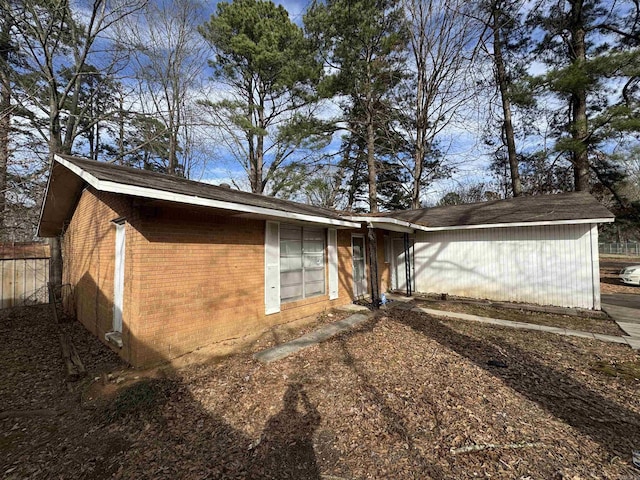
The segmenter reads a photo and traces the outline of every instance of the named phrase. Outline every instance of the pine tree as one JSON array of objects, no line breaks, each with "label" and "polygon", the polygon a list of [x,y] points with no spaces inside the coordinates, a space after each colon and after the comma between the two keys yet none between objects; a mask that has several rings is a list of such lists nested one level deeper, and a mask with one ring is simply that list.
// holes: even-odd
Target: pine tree
[{"label": "pine tree", "polygon": [[[114,24],[141,7],[137,0],[128,0],[112,5],[102,0],[90,0],[81,11],[65,0],[24,0],[16,3],[3,1],[7,13],[11,20],[15,43],[21,54],[20,68],[14,78],[21,94],[20,102],[37,111],[31,118],[31,125],[47,143],[50,164],[55,154],[70,154],[78,138],[87,124],[81,126],[88,115],[90,105],[81,103],[82,80],[96,52],[98,43]],[[50,280],[55,286],[62,283],[62,258],[59,238],[53,238],[51,244]],[[103,63],[101,70],[107,79],[119,65],[120,58],[107,56],[103,42],[99,47]]]},{"label": "pine tree", "polygon": [[544,86],[566,104],[565,120],[554,125],[558,136],[555,149],[567,155],[573,167],[575,190],[590,190],[592,175],[612,189],[617,175],[611,176],[609,161],[603,161],[608,143],[623,132],[636,132],[640,130],[639,104],[637,95],[639,52],[637,46],[638,22],[628,24],[628,19],[636,10],[636,6],[630,2],[611,3],[599,0],[554,0],[546,4],[530,18],[531,23],[543,29],[545,35],[538,45],[539,56],[552,68],[543,79]]},{"label": "pine tree", "polygon": [[346,99],[343,105],[343,124],[353,129],[348,133],[363,140],[367,166],[368,203],[370,212],[378,212],[377,175],[377,148],[380,126],[393,120],[389,117],[391,95],[404,76],[404,67],[407,40],[403,14],[399,4],[393,0],[329,0],[325,3],[314,3],[304,18],[306,30],[316,43],[332,72],[323,82],[324,93],[328,96],[342,96]]},{"label": "pine tree", "polygon": [[231,3],[223,2],[218,3],[216,12],[207,23],[200,28],[201,33],[214,49],[216,57],[210,64],[214,71],[215,78],[228,86],[228,93],[223,100],[207,102],[212,112],[218,119],[217,126],[225,131],[223,140],[245,169],[253,192],[262,194],[278,168],[287,164],[296,155],[296,150],[308,147],[316,140],[323,140],[315,136],[317,124],[309,107],[315,100],[314,85],[321,73],[321,66],[316,60],[311,46],[305,39],[301,28],[291,21],[285,8],[269,1],[255,0],[235,0]]}]

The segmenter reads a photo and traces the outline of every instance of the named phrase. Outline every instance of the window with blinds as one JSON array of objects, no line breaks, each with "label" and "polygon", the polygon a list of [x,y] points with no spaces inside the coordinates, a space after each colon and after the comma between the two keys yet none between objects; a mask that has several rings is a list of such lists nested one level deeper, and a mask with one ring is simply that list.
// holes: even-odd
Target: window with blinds
[{"label": "window with blinds", "polygon": [[325,230],[282,224],[280,228],[280,296],[282,302],[292,301],[324,294],[325,290]]}]

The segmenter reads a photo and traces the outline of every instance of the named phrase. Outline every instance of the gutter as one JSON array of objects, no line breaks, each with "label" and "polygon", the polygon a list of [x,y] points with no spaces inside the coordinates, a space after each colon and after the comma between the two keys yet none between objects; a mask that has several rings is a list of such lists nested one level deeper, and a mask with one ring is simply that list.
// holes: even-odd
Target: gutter
[{"label": "gutter", "polygon": [[363,222],[376,228],[380,228],[392,231],[407,233],[413,233],[417,230],[427,231],[427,227],[398,219],[387,217],[356,216],[344,216],[344,218],[350,221],[356,221]]},{"label": "gutter", "polygon": [[376,227],[401,232],[412,233],[417,230],[427,232],[434,232],[454,230],[466,230],[496,228],[544,226],[564,225],[585,224],[610,223],[615,221],[614,217],[583,219],[577,219],[546,221],[523,222],[503,223],[468,225],[462,225],[435,227],[430,227],[409,222],[390,217],[345,216],[346,220],[359,221],[370,223]]}]

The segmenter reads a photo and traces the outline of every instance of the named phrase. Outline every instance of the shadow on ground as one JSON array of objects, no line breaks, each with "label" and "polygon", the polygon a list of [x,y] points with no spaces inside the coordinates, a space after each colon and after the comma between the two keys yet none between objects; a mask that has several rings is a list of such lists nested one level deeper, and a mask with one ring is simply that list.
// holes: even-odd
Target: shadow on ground
[{"label": "shadow on ground", "polygon": [[[89,376],[84,382],[66,385],[56,327],[48,306],[15,309],[0,314],[0,332],[8,349],[0,362],[3,372],[0,383],[0,477],[10,479],[71,478],[75,479],[148,478],[320,479],[320,475],[313,446],[312,438],[321,421],[316,405],[311,403],[302,384],[292,382],[285,388],[280,410],[267,419],[258,441],[233,427],[219,414],[206,409],[191,393],[192,384],[182,380],[179,373],[168,366],[158,369],[153,378],[141,377],[138,381],[138,372],[128,371],[115,355],[77,323],[65,326],[86,363]],[[90,401],[86,396],[90,386],[100,385],[100,373],[115,370],[127,377],[127,382],[116,386],[115,377],[105,386],[117,387],[113,396]]]},{"label": "shadow on ground", "polygon": [[[409,326],[414,330],[464,357],[501,380],[508,386],[540,406],[552,415],[590,437],[613,455],[628,458],[631,451],[640,445],[640,415],[607,398],[571,377],[540,362],[531,354],[507,342],[502,342],[499,348],[488,342],[457,332],[440,321],[432,319],[425,315],[392,315],[393,318]],[[487,365],[489,360],[498,360],[507,364],[509,368],[498,368]]]},{"label": "shadow on ground", "polygon": [[122,425],[129,433],[128,437],[135,436],[135,430],[139,431],[139,443],[135,441],[136,449],[127,453],[119,470],[124,471],[129,478],[190,478],[261,479],[320,479],[312,438],[321,420],[316,408],[309,400],[303,386],[296,383],[289,384],[284,395],[282,408],[267,421],[259,438],[253,440],[230,424],[219,414],[208,411],[189,393],[189,389],[179,382],[174,381],[170,386],[159,387],[159,395],[167,398],[155,405],[148,405],[138,412],[129,412],[112,424],[117,427]]}]

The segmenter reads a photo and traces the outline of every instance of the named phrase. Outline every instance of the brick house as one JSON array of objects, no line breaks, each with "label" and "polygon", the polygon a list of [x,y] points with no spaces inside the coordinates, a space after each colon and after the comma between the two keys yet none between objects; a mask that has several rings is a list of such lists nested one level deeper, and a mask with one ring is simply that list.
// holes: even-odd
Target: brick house
[{"label": "brick house", "polygon": [[[53,162],[40,222],[39,236],[62,236],[63,282],[72,286],[66,305],[85,326],[134,366],[145,366],[182,355],[204,345],[239,337],[348,303],[369,293],[373,282],[381,292],[392,290],[431,292],[599,309],[599,283],[597,252],[597,223],[613,221],[612,215],[588,194],[569,194],[362,216],[341,214],[336,211],[134,169],[58,154]],[[369,269],[372,251],[377,257],[377,275]],[[500,277],[490,278],[498,261]],[[523,267],[532,269],[523,276]]]}]

